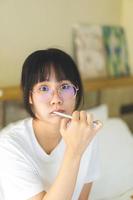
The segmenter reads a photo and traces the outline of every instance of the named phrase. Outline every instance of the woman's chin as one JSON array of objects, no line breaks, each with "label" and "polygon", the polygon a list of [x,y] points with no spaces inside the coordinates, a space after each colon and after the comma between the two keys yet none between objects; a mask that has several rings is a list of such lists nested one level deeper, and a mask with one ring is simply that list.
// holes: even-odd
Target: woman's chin
[{"label": "woman's chin", "polygon": [[55,118],[50,120],[51,123],[56,125],[60,125],[61,121],[61,118]]},{"label": "woman's chin", "polygon": [[57,116],[52,116],[48,118],[47,121],[51,124],[59,126],[62,118]]}]

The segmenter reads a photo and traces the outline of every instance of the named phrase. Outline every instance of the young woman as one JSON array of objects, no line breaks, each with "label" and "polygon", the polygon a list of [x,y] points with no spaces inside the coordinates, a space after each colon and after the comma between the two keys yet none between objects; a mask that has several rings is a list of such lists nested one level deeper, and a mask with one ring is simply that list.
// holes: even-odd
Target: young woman
[{"label": "young woman", "polygon": [[[31,117],[9,125],[2,130],[0,136],[0,190],[1,200],[87,200],[93,181],[96,180],[99,175],[99,170],[97,150],[96,134],[102,125],[98,120],[94,127],[92,116],[84,111],[76,111],[82,101],[83,93],[81,81],[76,65],[70,56],[66,53],[58,49],[48,49],[34,52],[26,59],[23,66],[21,84],[23,92],[24,102],[26,108]],[[54,113],[56,111],[73,116],[71,120],[60,116]]]}]

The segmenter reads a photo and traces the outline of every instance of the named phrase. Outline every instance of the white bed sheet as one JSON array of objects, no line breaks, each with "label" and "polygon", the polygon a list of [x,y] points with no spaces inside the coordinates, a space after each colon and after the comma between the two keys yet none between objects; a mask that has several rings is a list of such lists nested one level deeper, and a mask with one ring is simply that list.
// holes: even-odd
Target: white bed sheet
[{"label": "white bed sheet", "polygon": [[130,189],[125,192],[124,193],[113,198],[113,197],[108,200],[133,200],[133,188],[131,189]]},{"label": "white bed sheet", "polygon": [[101,177],[93,184],[92,191],[90,196],[90,200],[128,200],[128,198],[131,200],[130,196],[133,194],[133,135],[124,121],[118,118],[110,118],[105,121],[102,129],[99,134],[99,148],[101,160]]}]

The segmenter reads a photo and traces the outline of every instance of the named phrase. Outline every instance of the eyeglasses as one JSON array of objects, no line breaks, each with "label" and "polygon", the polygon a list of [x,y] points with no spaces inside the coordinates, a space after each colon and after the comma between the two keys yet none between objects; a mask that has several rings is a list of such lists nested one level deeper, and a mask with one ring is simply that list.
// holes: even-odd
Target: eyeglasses
[{"label": "eyeglasses", "polygon": [[[65,84],[61,84],[57,89],[58,94],[63,100],[67,100],[71,99],[77,95],[77,91],[80,90],[72,84],[66,83]],[[46,85],[43,85],[38,88],[32,90],[32,93],[37,93],[39,96],[40,97],[45,101],[47,101],[51,100],[51,97],[52,99],[54,93],[54,89],[53,89]]]}]

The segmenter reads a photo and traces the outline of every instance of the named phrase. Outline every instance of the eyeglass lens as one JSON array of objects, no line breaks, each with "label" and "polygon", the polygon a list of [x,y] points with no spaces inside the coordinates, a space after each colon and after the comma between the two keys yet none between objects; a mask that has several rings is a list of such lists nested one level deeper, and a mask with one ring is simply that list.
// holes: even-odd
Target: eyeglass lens
[{"label": "eyeglass lens", "polygon": [[[67,84],[60,86],[58,89],[58,95],[65,100],[73,98],[76,94],[77,92],[77,90],[75,86],[68,84]],[[53,89],[47,86],[42,86],[39,91],[40,95],[43,99],[43,100],[47,100],[46,101],[51,99],[53,95],[54,92]]]}]

